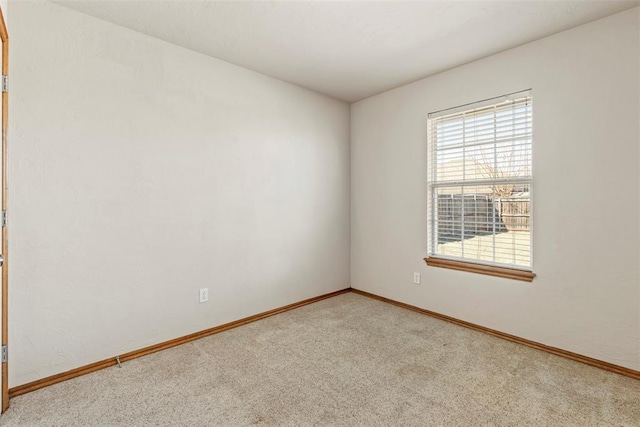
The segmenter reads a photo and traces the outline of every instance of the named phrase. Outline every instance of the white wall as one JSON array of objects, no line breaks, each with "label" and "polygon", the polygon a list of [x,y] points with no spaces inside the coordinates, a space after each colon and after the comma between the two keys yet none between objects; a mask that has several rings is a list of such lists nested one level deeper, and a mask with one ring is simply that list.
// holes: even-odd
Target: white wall
[{"label": "white wall", "polygon": [[[11,69],[10,242],[12,251],[10,313],[11,370],[10,387],[109,357],[349,286],[349,105],[292,85],[195,53],[52,4],[40,2],[11,3],[12,59]],[[209,287],[209,304],[198,304],[198,288]]]},{"label": "white wall", "polygon": [[[525,338],[640,370],[639,183],[639,32],[638,8],[496,55],[390,91],[352,105],[352,166],[351,285],[357,288]],[[426,117],[429,112],[529,88],[534,88],[534,271],[538,276],[531,284],[426,266],[423,261],[427,251],[426,170]],[[412,285],[413,271],[422,273],[422,285]]]}]

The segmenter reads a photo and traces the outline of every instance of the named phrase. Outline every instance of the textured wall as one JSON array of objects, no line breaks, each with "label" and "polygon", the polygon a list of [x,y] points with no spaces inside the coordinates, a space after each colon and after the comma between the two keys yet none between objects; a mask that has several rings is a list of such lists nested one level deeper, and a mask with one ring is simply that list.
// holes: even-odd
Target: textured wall
[{"label": "textured wall", "polygon": [[[352,105],[352,287],[361,289],[539,342],[640,370],[639,185],[639,28],[636,8],[393,90]],[[427,250],[426,119],[429,112],[529,88],[534,90],[534,270],[538,276],[531,284],[426,266],[422,260]],[[422,285],[412,285],[413,271],[422,273]]]},{"label": "textured wall", "polygon": [[[10,310],[11,386],[308,298],[349,286],[349,105],[286,83],[142,35],[50,3],[40,2],[11,3],[12,54],[10,198],[12,261]],[[198,288],[209,287],[209,303],[198,304]]]}]

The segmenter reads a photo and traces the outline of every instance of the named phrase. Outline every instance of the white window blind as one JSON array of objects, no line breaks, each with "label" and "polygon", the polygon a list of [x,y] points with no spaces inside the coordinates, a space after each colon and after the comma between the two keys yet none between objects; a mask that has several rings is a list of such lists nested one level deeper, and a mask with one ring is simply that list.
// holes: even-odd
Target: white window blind
[{"label": "white window blind", "polygon": [[532,99],[530,90],[430,114],[428,120],[429,256],[530,270],[532,265],[532,223],[531,210],[532,178]]}]

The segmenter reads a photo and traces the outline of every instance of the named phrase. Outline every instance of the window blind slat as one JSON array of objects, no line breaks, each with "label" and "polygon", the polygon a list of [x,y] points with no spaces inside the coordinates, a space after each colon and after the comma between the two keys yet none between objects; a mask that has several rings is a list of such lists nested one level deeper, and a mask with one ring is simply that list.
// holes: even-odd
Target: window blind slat
[{"label": "window blind slat", "polygon": [[491,108],[502,103],[509,101],[512,103],[520,104],[530,102],[531,98],[530,91],[522,91],[511,94],[476,102],[472,104],[468,104],[457,107],[450,108],[434,112],[429,114],[429,119],[433,119],[441,117],[445,120],[449,117],[465,112],[469,115],[474,114],[474,112],[481,112],[482,109],[487,108]]}]

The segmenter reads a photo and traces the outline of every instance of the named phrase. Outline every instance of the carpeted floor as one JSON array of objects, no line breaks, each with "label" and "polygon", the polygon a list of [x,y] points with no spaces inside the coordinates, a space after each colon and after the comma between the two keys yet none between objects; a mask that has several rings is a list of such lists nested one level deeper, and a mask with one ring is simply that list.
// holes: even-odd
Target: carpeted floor
[{"label": "carpeted floor", "polygon": [[0,425],[90,426],[118,425],[125,426],[155,425],[224,426],[249,425],[405,425],[422,426],[437,425],[460,426],[500,425],[571,426],[640,426],[640,382],[444,322],[372,299],[350,293],[326,300],[187,344],[128,362],[121,369],[114,367],[59,384],[13,399],[10,410],[0,418]]}]

